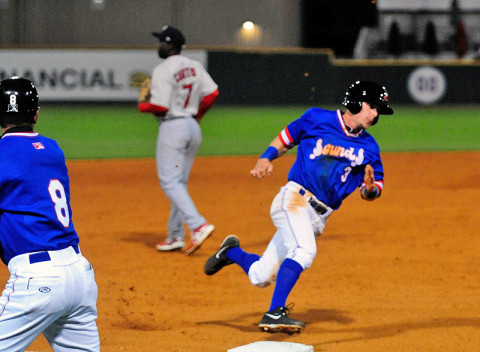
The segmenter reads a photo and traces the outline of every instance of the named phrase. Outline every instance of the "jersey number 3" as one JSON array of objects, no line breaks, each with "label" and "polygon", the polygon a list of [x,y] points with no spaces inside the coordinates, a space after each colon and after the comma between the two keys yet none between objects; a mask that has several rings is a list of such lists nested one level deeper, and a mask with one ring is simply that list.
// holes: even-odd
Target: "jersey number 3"
[{"label": "jersey number 3", "polygon": [[67,200],[64,188],[61,182],[57,179],[50,180],[48,189],[50,196],[54,205],[55,212],[60,223],[66,228],[68,228],[70,224],[70,216],[68,208]]},{"label": "jersey number 3", "polygon": [[346,182],[347,178],[351,172],[352,171],[352,167],[348,166],[349,167],[344,168],[345,173],[341,176],[341,180],[344,184]]}]

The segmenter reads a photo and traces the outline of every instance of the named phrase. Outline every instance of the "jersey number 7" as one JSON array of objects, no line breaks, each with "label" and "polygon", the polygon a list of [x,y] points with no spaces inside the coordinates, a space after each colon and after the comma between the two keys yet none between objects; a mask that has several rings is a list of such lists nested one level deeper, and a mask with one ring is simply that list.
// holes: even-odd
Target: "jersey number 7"
[{"label": "jersey number 7", "polygon": [[184,108],[186,108],[189,102],[193,86],[192,84],[186,84],[188,85],[183,85],[183,89],[187,89],[188,91],[186,99],[184,104]]}]

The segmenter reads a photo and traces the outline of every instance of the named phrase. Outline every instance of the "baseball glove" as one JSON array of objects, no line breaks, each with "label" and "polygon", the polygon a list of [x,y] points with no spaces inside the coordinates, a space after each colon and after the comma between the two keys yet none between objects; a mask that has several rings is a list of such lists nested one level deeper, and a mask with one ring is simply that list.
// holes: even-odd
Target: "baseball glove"
[{"label": "baseball glove", "polygon": [[149,102],[150,100],[151,95],[150,94],[151,83],[151,79],[150,77],[146,77],[144,81],[142,83],[140,87],[139,97],[138,98],[138,102]]}]

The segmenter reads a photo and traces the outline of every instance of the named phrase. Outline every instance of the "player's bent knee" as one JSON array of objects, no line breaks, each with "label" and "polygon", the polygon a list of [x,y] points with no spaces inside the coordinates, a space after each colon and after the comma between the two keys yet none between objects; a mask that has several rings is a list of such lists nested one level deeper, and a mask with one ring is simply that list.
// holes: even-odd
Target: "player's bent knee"
[{"label": "player's bent knee", "polygon": [[263,288],[268,286],[274,282],[276,274],[279,268],[279,264],[277,264],[273,267],[269,268],[260,260],[252,264],[249,270],[248,275],[250,282],[254,285]]},{"label": "player's bent knee", "polygon": [[294,260],[302,266],[303,270],[305,270],[309,268],[312,264],[317,252],[316,248],[309,249],[301,248],[297,248],[291,255],[287,255],[287,258]]}]

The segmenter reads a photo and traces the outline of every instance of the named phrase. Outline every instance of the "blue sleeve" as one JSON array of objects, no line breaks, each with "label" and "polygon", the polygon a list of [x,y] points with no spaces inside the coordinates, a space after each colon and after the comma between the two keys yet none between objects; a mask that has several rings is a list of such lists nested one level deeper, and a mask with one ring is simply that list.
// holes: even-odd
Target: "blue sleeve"
[{"label": "blue sleeve", "polygon": [[313,109],[308,109],[301,117],[291,122],[287,127],[288,132],[294,145],[298,145],[298,144],[304,135],[307,129],[307,126],[311,125],[310,121],[312,117],[312,113]]}]

